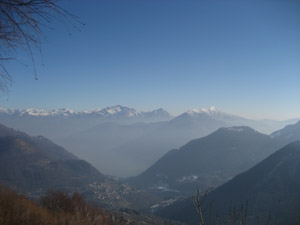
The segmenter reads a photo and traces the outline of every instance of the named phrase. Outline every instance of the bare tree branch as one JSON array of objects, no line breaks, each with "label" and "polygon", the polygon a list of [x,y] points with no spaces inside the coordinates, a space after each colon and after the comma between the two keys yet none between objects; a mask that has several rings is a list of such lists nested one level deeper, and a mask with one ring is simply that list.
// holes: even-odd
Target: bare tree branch
[{"label": "bare tree branch", "polygon": [[65,25],[68,24],[78,29],[78,25],[84,25],[77,17],[61,7],[57,4],[58,0],[0,0],[0,90],[3,94],[7,94],[13,82],[13,80],[5,65],[6,61],[13,59],[14,57],[10,55],[20,49],[25,51],[31,59],[35,79],[38,79],[37,74],[34,54],[32,49],[37,48],[41,53],[41,36],[43,36],[42,27],[46,27],[49,28],[50,23],[57,19]]}]

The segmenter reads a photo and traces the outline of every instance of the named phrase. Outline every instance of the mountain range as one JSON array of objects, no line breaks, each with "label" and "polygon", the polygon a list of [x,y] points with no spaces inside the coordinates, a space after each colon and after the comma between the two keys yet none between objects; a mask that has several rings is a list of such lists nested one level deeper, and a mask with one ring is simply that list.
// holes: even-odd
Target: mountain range
[{"label": "mountain range", "polygon": [[20,117],[63,117],[67,118],[74,117],[96,117],[101,118],[103,117],[113,119],[121,118],[123,119],[127,118],[136,119],[142,118],[146,120],[150,120],[152,119],[156,120],[160,118],[161,119],[170,119],[171,115],[168,112],[161,108],[153,111],[145,112],[133,109],[133,108],[126,107],[119,105],[108,107],[102,109],[100,108],[92,110],[79,111],[75,111],[67,108],[47,110],[43,109],[37,109],[33,108],[25,109],[8,109],[0,108],[0,114],[13,116]]},{"label": "mountain range", "polygon": [[0,122],[7,126],[22,130],[31,135],[43,135],[67,149],[81,158],[86,160],[102,172],[109,175],[125,177],[137,175],[141,173],[148,168],[171,149],[178,148],[193,139],[203,137],[215,131],[221,127],[240,126],[249,126],[261,132],[270,133],[282,128],[296,120],[281,121],[263,120],[251,120],[227,113],[221,111],[214,107],[206,109],[190,110],[176,117],[172,118],[169,113],[161,109],[148,112],[143,112],[120,105],[97,110],[77,112],[70,110],[6,110],[2,109],[0,115]]},{"label": "mountain range", "polygon": [[171,119],[172,117],[169,113],[162,109],[153,110],[153,111],[146,112],[123,106],[117,105],[115,106],[108,107],[100,109],[80,111],[76,111],[68,109],[55,109],[51,110],[37,109],[8,109],[0,108],[0,123],[18,130],[21,130],[33,136],[42,135],[56,142],[56,139],[69,136],[84,131],[102,123],[113,122],[120,124],[130,124],[138,122],[153,122],[167,120]]}]

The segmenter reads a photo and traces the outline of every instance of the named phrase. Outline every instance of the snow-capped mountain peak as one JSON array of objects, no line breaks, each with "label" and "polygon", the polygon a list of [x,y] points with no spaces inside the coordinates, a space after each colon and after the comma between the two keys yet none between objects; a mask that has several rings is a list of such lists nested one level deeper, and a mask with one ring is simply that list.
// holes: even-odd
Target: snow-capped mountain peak
[{"label": "snow-capped mountain peak", "polygon": [[143,113],[142,111],[139,111],[132,108],[126,107],[120,105],[116,105],[114,106],[108,107],[101,109],[92,110],[90,113],[104,116],[114,116],[121,115],[131,117],[135,117]]},{"label": "snow-capped mountain peak", "polygon": [[199,114],[205,114],[210,115],[210,116],[220,112],[216,107],[212,106],[208,108],[194,109],[190,110],[189,109],[186,113],[192,116],[192,115]]}]

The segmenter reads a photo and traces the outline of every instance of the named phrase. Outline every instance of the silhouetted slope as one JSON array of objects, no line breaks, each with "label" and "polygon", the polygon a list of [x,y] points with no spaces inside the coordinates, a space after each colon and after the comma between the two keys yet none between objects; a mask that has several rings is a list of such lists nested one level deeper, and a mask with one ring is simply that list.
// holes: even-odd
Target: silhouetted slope
[{"label": "silhouetted slope", "polygon": [[165,186],[172,189],[178,189],[182,191],[188,191],[193,192],[197,183],[203,188],[207,188],[221,184],[233,176],[249,168],[270,154],[273,150],[266,147],[271,141],[271,137],[260,133],[248,127],[233,127],[229,128],[221,128],[215,132],[205,137],[191,141],[179,149],[170,151],[165,155],[146,171],[137,177],[129,179],[129,182],[135,185],[144,187],[155,186]]},{"label": "silhouetted slope", "polygon": [[[249,170],[240,174],[230,181],[209,193],[207,197],[207,202],[213,202],[214,209],[213,214],[214,216],[217,212],[223,219],[228,211],[230,200],[237,208],[242,204],[249,200],[248,219],[250,223],[256,220],[257,215],[266,220],[270,212],[272,219],[271,224],[282,225],[286,225],[299,224],[300,218],[300,141],[297,141],[286,146],[273,154]],[[196,213],[190,197],[183,201],[175,203],[159,212],[159,215],[165,216],[173,219],[177,219],[192,224],[198,224],[199,217]]]},{"label": "silhouetted slope", "polygon": [[40,154],[41,154],[53,160],[58,160],[58,159],[62,160],[71,159],[76,159],[78,158],[63,148],[55,144],[46,138],[42,136],[32,137],[23,132],[12,129],[0,124],[0,138],[11,137],[22,140],[31,145],[39,150]]},{"label": "silhouetted slope", "polygon": [[43,137],[31,137],[22,132],[13,130],[1,125],[0,128],[0,182],[23,192],[29,192],[52,188],[62,188],[73,189],[85,187],[90,183],[94,181],[102,181],[105,177],[88,163],[82,160],[79,160],[72,154]]}]

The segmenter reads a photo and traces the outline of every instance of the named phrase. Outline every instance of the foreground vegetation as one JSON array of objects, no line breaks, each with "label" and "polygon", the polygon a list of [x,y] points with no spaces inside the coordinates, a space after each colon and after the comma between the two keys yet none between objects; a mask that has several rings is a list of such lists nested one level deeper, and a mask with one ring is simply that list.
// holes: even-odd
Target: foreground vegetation
[{"label": "foreground vegetation", "polygon": [[75,192],[72,196],[60,191],[49,191],[45,196],[41,198],[39,202],[35,202],[24,196],[20,195],[13,191],[2,187],[0,187],[0,225],[14,225],[18,224],[27,225],[80,225],[84,224],[87,225],[99,225],[122,224],[126,223],[120,218],[115,217],[114,215],[107,212],[98,207],[87,204],[81,195]]}]

